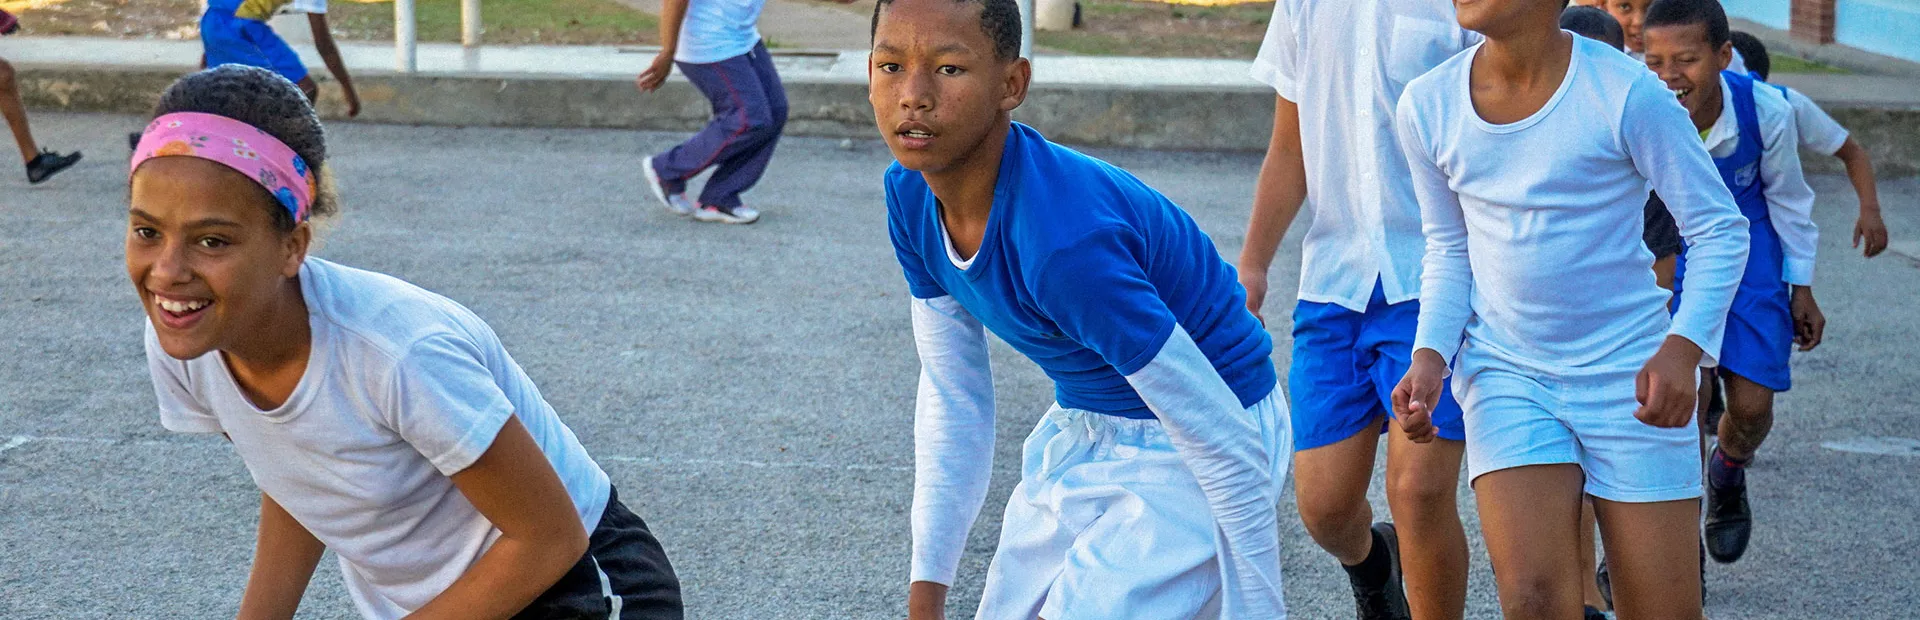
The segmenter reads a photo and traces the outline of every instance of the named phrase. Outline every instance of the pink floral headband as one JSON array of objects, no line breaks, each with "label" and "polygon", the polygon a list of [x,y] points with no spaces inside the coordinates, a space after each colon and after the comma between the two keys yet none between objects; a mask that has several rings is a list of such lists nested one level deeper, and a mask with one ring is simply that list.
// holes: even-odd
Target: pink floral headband
[{"label": "pink floral headband", "polygon": [[227,117],[195,112],[181,112],[163,115],[153,120],[144,132],[131,160],[130,175],[149,159],[174,156],[187,156],[220,163],[252,179],[269,192],[293,217],[295,222],[306,221],[314,198],[315,179],[306,162],[286,144],[253,126]]}]

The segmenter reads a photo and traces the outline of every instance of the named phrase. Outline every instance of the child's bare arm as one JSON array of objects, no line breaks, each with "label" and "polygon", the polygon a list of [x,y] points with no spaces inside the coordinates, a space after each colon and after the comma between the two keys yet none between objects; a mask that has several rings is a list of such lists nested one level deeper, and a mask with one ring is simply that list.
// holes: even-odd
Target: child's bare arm
[{"label": "child's bare arm", "polygon": [[319,560],[326,547],[268,495],[262,493],[255,557],[238,616],[241,620],[253,620],[293,618]]},{"label": "child's bare arm", "polygon": [[1874,257],[1884,251],[1889,243],[1888,232],[1882,219],[1877,193],[1876,180],[1871,158],[1866,149],[1850,136],[1839,150],[1833,154],[1843,162],[1847,174],[1858,195],[1859,215],[1853,234],[1853,247],[1860,248],[1865,240],[1863,254],[1867,257]]},{"label": "child's bare arm", "polygon": [[670,74],[675,58],[681,28],[688,8],[689,0],[663,0],[659,23],[659,31],[661,50],[648,68],[636,78],[636,86],[642,92],[651,92],[661,86]]},{"label": "child's bare arm", "polygon": [[355,117],[359,114],[361,106],[357,91],[342,59],[334,39],[325,13],[309,13],[308,17],[313,39],[316,49],[331,73],[340,84],[348,105],[348,117]]}]

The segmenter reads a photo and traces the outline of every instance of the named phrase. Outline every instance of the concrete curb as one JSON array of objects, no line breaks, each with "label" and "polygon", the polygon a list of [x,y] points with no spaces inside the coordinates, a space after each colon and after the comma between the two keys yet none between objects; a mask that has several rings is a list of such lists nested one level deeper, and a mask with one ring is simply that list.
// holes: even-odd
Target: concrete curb
[{"label": "concrete curb", "polygon": [[[355,76],[363,101],[363,122],[430,125],[617,128],[691,132],[708,121],[709,105],[689,83],[675,78],[655,93],[641,96],[627,78],[603,75],[448,73],[406,74],[366,71]],[[1173,150],[1263,151],[1271,134],[1273,94],[1259,85],[1136,86],[1077,83],[1036,84],[1015,116],[1059,141],[1075,145]],[[18,64],[23,97],[30,108],[148,114],[159,91],[189,69],[147,65],[102,69],[92,65]],[[864,82],[846,75],[819,75],[787,80],[790,135],[870,139],[877,136]],[[1827,109],[1868,147],[1882,176],[1920,175],[1920,105],[1874,100],[1829,102]],[[333,120],[344,117],[344,107],[333,83],[323,82],[322,115]],[[1808,155],[1805,164],[1816,172],[1840,169],[1833,157]]]}]

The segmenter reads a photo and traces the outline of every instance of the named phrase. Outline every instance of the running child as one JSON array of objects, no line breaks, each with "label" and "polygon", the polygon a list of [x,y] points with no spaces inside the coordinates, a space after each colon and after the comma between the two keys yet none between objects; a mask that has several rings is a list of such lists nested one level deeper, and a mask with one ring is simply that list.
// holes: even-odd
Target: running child
[{"label": "running child", "polygon": [[[1725,68],[1732,54],[1728,23],[1718,0],[1656,0],[1646,18],[1647,67],[1657,73],[1688,111],[1697,135],[1703,138],[1723,181],[1750,222],[1751,250],[1729,315],[1717,375],[1722,381],[1726,407],[1717,429],[1717,445],[1707,460],[1708,502],[1705,531],[1707,553],[1722,564],[1739,560],[1751,537],[1752,517],[1746,494],[1746,467],[1772,427],[1774,393],[1791,389],[1789,356],[1796,343],[1803,352],[1820,344],[1825,322],[1811,289],[1818,231],[1811,217],[1814,194],[1802,175],[1795,110],[1780,90]],[[1695,248],[1682,254],[1675,286],[1676,294],[1683,302],[1693,295]]]},{"label": "running child", "polygon": [[[1399,103],[1397,134],[1413,173],[1427,237],[1421,310],[1411,366],[1392,396],[1408,435],[1423,442],[1434,435],[1431,410],[1449,374],[1465,416],[1467,463],[1506,618],[1579,618],[1583,609],[1577,526],[1583,497],[1591,497],[1613,570],[1614,600],[1622,618],[1696,620],[1700,617],[1698,436],[1692,426],[1698,365],[1712,365],[1747,250],[1746,225],[1669,90],[1641,64],[1600,42],[1565,33],[1557,27],[1562,0],[1481,0],[1457,5],[1460,25],[1487,38],[1409,84]],[[1694,289],[1669,316],[1666,291],[1656,285],[1640,235],[1648,185],[1665,197],[1692,252]]]},{"label": "running child", "polygon": [[127,270],[149,319],[144,340],[163,427],[176,432],[225,434],[261,489],[257,549],[239,617],[293,617],[323,551],[334,551],[354,606],[365,618],[682,618],[678,583],[663,551],[640,518],[624,507],[604,473],[481,319],[453,301],[394,278],[308,256],[314,222],[337,211],[323,129],[296,85],[262,68],[224,66],[186,76],[167,89],[131,161]]},{"label": "running child", "polygon": [[[79,162],[83,156],[78,152],[64,154],[40,149],[32,134],[18,87],[13,66],[4,59],[0,57],[0,117],[4,118],[10,129],[23,158],[29,183],[38,184]],[[0,10],[0,35],[11,35],[18,31],[18,19],[4,10]]]},{"label": "running child", "polygon": [[361,103],[351,78],[341,58],[327,18],[327,0],[207,0],[199,26],[204,52],[203,67],[237,64],[268,69],[297,84],[309,101],[318,101],[318,88],[301,57],[266,23],[283,8],[307,15],[315,48],[325,64],[340,85],[348,106],[348,117],[359,115]]},{"label": "running child", "polygon": [[[1853,247],[1862,248],[1863,255],[1869,258],[1876,256],[1885,250],[1888,244],[1888,233],[1881,214],[1872,162],[1869,153],[1848,132],[1806,95],[1788,86],[1777,85],[1793,108],[1800,146],[1809,151],[1831,155],[1841,160],[1858,197],[1859,212],[1852,238]],[[1768,80],[1770,69],[1770,54],[1759,39],[1746,32],[1731,31],[1731,41],[1735,51],[1745,57],[1752,76],[1762,81]]]},{"label": "running child", "polygon": [[[1479,39],[1457,25],[1450,3],[1421,0],[1358,0],[1347,2],[1280,1],[1276,5],[1252,75],[1276,90],[1274,130],[1257,186],[1238,273],[1253,313],[1262,312],[1275,251],[1302,205],[1312,204],[1313,221],[1303,240],[1300,284],[1292,314],[1292,362],[1287,379],[1296,443],[1295,497],[1307,531],[1346,571],[1359,619],[1461,619],[1466,605],[1468,546],[1457,508],[1456,476],[1426,476],[1422,472],[1459,472],[1463,450],[1459,410],[1447,392],[1436,410],[1440,441],[1418,446],[1399,433],[1387,434],[1386,492],[1393,523],[1375,523],[1367,494],[1382,433],[1395,424],[1387,396],[1408,365],[1420,302],[1420,257],[1424,246],[1418,203],[1394,138],[1394,104],[1406,83]],[[1402,537],[1421,544],[1400,546]]]},{"label": "running child", "polygon": [[910,291],[914,334],[922,369],[915,413],[915,477],[909,618],[944,618],[946,594],[989,486],[994,440],[994,399],[985,330],[990,330],[1036,363],[1055,381],[1055,402],[1025,442],[1021,479],[1008,502],[977,616],[983,619],[1284,619],[1276,516],[1290,442],[1286,408],[1276,387],[1269,337],[1245,306],[1232,269],[1185,211],[1123,170],[1050,142],[1009,116],[1027,94],[1031,68],[1020,56],[1020,13],[1014,0],[882,0],[875,8],[869,77],[877,126],[897,159],[884,176],[891,238]]},{"label": "running child", "polygon": [[[675,66],[712,104],[712,118],[708,125],[680,145],[643,160],[643,171],[652,194],[671,212],[705,222],[752,224],[760,218],[758,210],[744,204],[740,196],[759,181],[770,162],[788,117],[788,100],[756,23],[766,0],[664,0],[659,27],[662,49],[647,70],[635,79],[640,92],[652,92],[665,82]],[[685,199],[686,183],[710,167],[714,168],[696,204]]]}]

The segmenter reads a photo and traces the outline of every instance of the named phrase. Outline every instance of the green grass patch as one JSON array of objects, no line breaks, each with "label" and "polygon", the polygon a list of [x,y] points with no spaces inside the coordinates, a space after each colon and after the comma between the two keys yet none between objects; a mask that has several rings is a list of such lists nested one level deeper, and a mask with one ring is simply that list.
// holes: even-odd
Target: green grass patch
[{"label": "green grass patch", "polygon": [[[658,39],[658,22],[656,17],[611,0],[481,0],[484,44],[559,44],[592,45],[657,43]],[[329,19],[339,38],[386,41],[393,37],[394,8],[391,2],[337,1],[329,4]],[[420,41],[456,42],[460,40],[460,0],[415,0],[416,29]]]},{"label": "green grass patch", "polygon": [[1850,72],[1840,68],[1793,56],[1781,54],[1770,55],[1772,73],[1810,73],[1845,74]]}]

